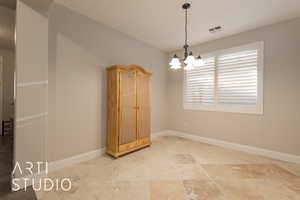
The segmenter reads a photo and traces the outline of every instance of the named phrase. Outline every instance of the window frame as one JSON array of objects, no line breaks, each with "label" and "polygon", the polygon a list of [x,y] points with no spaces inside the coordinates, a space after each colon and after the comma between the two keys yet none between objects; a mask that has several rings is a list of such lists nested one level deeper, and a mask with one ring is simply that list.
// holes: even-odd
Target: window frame
[{"label": "window frame", "polygon": [[[263,94],[264,60],[264,41],[256,42],[236,47],[220,50],[202,55],[203,59],[207,58],[214,57],[215,61],[215,96],[214,94],[215,103],[211,105],[201,104],[203,105],[186,105],[184,99],[185,93],[186,75],[184,70],[183,77],[183,83],[182,104],[184,110],[196,110],[211,111],[224,112],[237,113],[254,114],[263,115]],[[218,68],[217,57],[226,54],[235,53],[239,51],[251,50],[256,49],[258,50],[257,80],[257,105],[222,105],[217,102],[217,96],[218,98],[217,92]]]}]

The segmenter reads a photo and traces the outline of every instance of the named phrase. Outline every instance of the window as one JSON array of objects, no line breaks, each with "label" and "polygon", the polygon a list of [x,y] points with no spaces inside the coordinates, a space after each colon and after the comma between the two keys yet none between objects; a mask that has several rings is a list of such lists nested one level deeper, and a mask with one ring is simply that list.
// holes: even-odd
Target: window
[{"label": "window", "polygon": [[263,49],[264,45],[263,42],[257,42],[255,43],[230,49],[220,51],[204,55],[205,66],[197,67],[193,70],[184,72],[184,94],[183,103],[184,109],[195,110],[205,110],[229,112],[250,113],[263,114]]}]

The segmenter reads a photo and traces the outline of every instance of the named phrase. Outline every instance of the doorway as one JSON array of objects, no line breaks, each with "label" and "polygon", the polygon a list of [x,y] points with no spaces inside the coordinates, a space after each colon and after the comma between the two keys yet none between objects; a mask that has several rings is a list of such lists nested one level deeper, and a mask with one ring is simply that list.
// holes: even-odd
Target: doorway
[{"label": "doorway", "polygon": [[0,1],[0,69],[0,199],[5,199],[7,193],[11,191],[11,173],[13,165],[13,135],[14,125],[13,121],[14,117],[14,83],[15,61],[15,43],[14,39],[15,27],[15,17],[16,13],[15,10],[16,0],[9,0],[7,1]]},{"label": "doorway", "polygon": [[13,133],[14,127],[13,123],[14,113],[14,102],[13,98],[14,88],[14,51],[10,50],[5,50],[1,49],[0,52],[0,121],[0,126],[1,130],[0,137],[0,196],[2,192],[3,193],[9,192],[11,188],[11,174],[13,159]]}]

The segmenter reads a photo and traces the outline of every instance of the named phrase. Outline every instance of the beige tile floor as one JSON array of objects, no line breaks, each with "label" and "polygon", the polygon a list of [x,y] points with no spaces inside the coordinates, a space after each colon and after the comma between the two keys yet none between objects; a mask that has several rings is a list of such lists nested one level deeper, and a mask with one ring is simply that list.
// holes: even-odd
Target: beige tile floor
[{"label": "beige tile floor", "polygon": [[274,160],[262,157],[206,144],[175,137],[161,137],[153,141],[152,146],[116,159],[106,156],[76,165],[72,167],[50,174],[50,178],[71,178],[73,183],[71,191],[67,192],[60,191],[42,192],[37,192],[38,199],[51,200],[164,200],[300,200],[300,165]]}]

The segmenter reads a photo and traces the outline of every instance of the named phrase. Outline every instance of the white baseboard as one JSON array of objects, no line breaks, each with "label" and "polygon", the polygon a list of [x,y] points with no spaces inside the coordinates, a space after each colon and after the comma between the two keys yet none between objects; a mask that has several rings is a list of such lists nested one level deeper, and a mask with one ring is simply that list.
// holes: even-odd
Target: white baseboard
[{"label": "white baseboard", "polygon": [[206,143],[214,145],[232,149],[240,151],[249,153],[263,156],[268,157],[274,159],[285,161],[289,162],[298,163],[300,164],[300,156],[284,153],[270,150],[251,146],[228,142],[216,139],[208,138],[177,131],[167,130],[169,131],[164,131],[166,135],[182,137],[188,139],[192,140]]},{"label": "white baseboard", "polygon": [[[97,150],[82,154],[67,158],[62,160],[54,161],[49,163],[49,172],[58,171],[56,170],[62,169],[66,167],[72,166],[72,165],[80,163],[86,161],[102,156],[105,152],[105,148],[102,148]],[[156,132],[151,134],[152,139],[159,138],[157,137],[161,136],[165,135],[169,133],[169,131],[159,131],[161,132]]]},{"label": "white baseboard", "polygon": [[81,154],[64,159],[56,161],[50,162],[49,165],[49,172],[58,171],[56,170],[62,169],[66,167],[72,166],[72,165],[80,163],[86,161],[102,156],[105,152],[105,148],[102,148],[97,150]]},{"label": "white baseboard", "polygon": [[151,139],[154,140],[159,138],[159,137],[168,135],[170,131],[168,130],[163,130],[165,131],[156,132],[151,134]]},{"label": "white baseboard", "polygon": [[[102,156],[105,152],[105,148],[102,148],[97,150],[82,154],[67,158],[62,160],[54,161],[49,163],[49,172],[57,171],[58,170],[67,167],[86,161]],[[156,132],[151,134],[152,139],[159,138],[157,137],[162,136],[168,134],[169,131],[159,131],[161,132]]]},{"label": "white baseboard", "polygon": [[[66,167],[72,166],[72,165],[80,163],[86,161],[102,156],[105,152],[105,148],[103,148],[90,152],[78,155],[61,160],[55,161],[49,163],[49,172],[58,171],[56,170],[62,169]],[[169,133],[169,131],[163,131],[159,132],[156,132],[151,134],[152,139],[159,138],[157,137],[161,136],[165,135]]]},{"label": "white baseboard", "polygon": [[[170,130],[167,130],[159,132],[153,133],[151,136],[153,140],[157,139],[162,136],[175,136],[214,145],[236,150],[249,153],[263,156],[279,160],[296,163],[300,163],[300,156],[284,153],[274,151],[261,148],[244,145],[224,141],[210,138],[203,137],[182,132]],[[54,161],[49,163],[49,172],[53,172],[70,166],[102,156],[105,152],[105,148],[101,148],[101,149],[71,157],[62,160]],[[33,175],[20,178],[22,179],[39,179],[45,177],[46,175],[44,172],[39,175]],[[28,186],[32,185],[32,181],[28,181]],[[22,190],[26,184],[21,185],[20,184]]]}]

